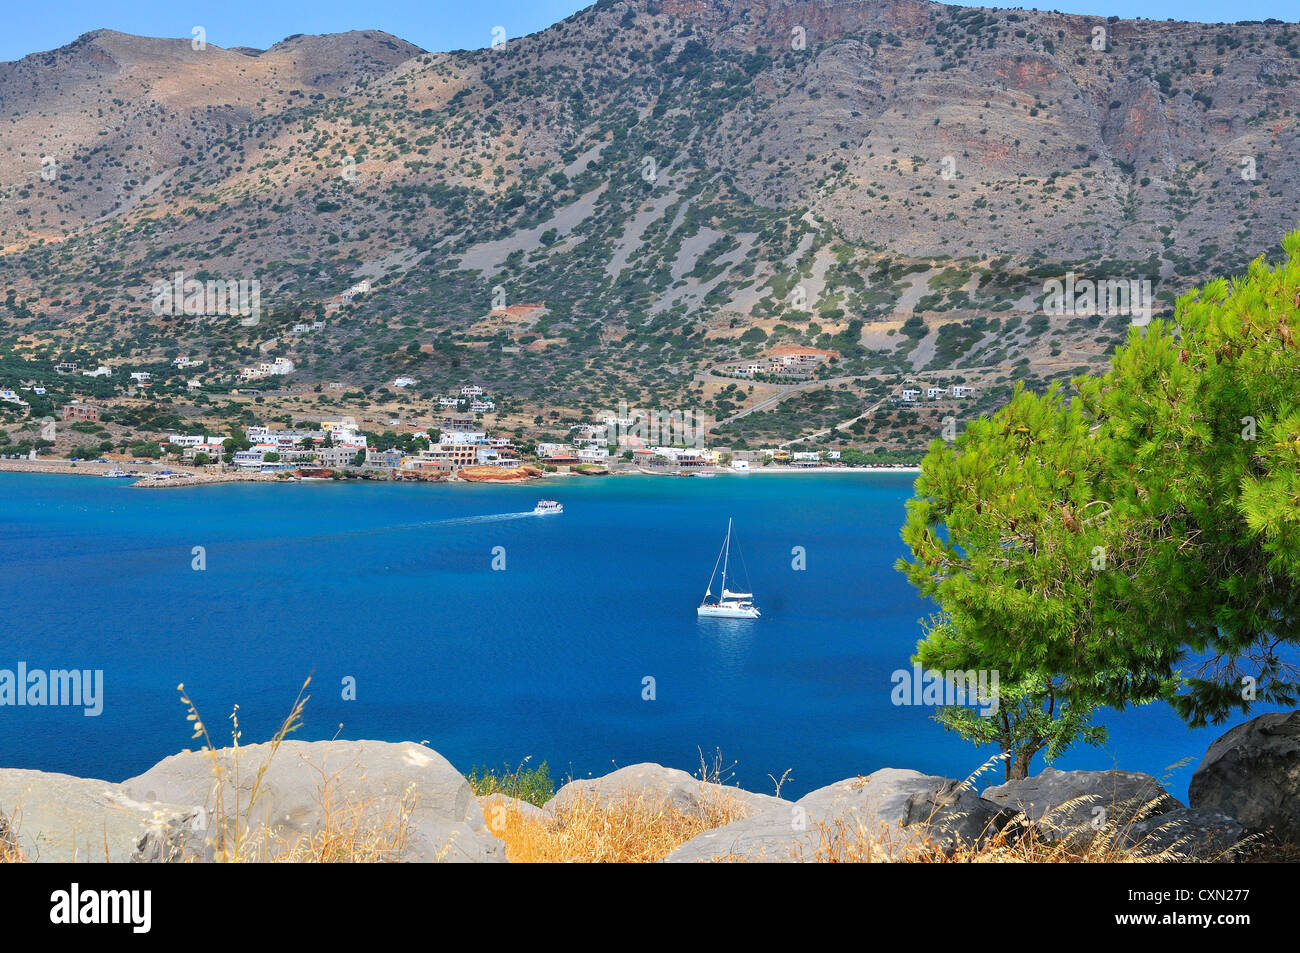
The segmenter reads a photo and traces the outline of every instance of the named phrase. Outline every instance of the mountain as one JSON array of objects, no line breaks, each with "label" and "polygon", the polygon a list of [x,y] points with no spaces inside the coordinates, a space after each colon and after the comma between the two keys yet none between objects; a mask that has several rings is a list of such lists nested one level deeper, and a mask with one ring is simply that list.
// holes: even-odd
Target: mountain
[{"label": "mountain", "polygon": [[[781,392],[776,382],[737,382],[711,370],[784,343],[837,351],[828,389],[808,385],[716,432],[738,444],[795,438],[867,412],[908,377],[979,385],[985,410],[1019,380],[1036,387],[1096,365],[1129,329],[1128,315],[1045,316],[1039,305],[1046,282],[1074,271],[1080,278],[1151,282],[1162,307],[1196,282],[1241,269],[1300,220],[1300,27],[1278,21],[1214,25],[955,7],[915,0],[604,0],[542,32],[481,51],[429,53],[377,31],[289,39],[262,53],[97,31],[64,48],[0,66],[0,289],[0,383],[38,376],[60,359],[154,371],[156,401],[169,396],[183,416],[252,411],[242,396],[229,399],[240,366],[284,355],[297,370],[263,400],[291,415],[338,407],[337,380],[357,407],[418,418],[445,388],[471,378],[498,395],[499,423],[542,429],[615,404],[696,408],[723,419]],[[154,313],[154,284],[175,274],[261,282],[260,323]],[[915,447],[935,435],[933,422],[894,415],[830,438],[865,447]],[[197,402],[168,362],[179,353],[205,360]],[[119,377],[78,384],[104,396],[123,390]],[[326,326],[308,335],[285,333],[309,316]],[[390,383],[400,375],[420,382],[399,392]],[[369,291],[338,298],[363,280]]]}]

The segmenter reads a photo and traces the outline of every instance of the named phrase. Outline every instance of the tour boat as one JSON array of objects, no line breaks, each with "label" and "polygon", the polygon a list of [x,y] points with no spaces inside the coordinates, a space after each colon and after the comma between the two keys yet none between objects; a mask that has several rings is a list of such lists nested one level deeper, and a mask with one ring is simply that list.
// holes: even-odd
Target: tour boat
[{"label": "tour boat", "polygon": [[[755,619],[761,614],[758,608],[752,603],[753,594],[749,592],[733,592],[726,587],[729,564],[730,543],[732,531],[732,520],[729,518],[727,534],[701,604],[697,608],[697,617],[720,618]],[[721,595],[717,600],[711,601],[713,582],[720,563],[722,567]]]},{"label": "tour boat", "polygon": [[537,504],[533,512],[536,515],[560,514],[564,512],[561,504],[553,500],[540,500]]},{"label": "tour boat", "polygon": [[130,475],[124,470],[120,468],[114,468],[103,473],[102,476],[106,478],[124,478]]}]

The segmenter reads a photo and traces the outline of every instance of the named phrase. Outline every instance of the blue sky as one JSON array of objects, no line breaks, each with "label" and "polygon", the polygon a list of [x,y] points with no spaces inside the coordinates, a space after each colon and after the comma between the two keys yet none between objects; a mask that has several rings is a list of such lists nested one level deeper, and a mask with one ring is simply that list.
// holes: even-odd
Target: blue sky
[{"label": "blue sky", "polygon": [[[190,37],[195,25],[206,28],[208,41],[222,47],[245,46],[264,48],[294,33],[321,33],[370,28],[385,30],[432,51],[491,45],[493,27],[504,26],[510,38],[537,31],[589,5],[590,0],[354,0],[54,0],[43,2],[4,1],[0,39],[0,60],[14,60],[29,53],[61,47],[85,32],[104,27],[141,35]],[[1185,19],[1215,22],[1273,18],[1295,21],[1300,15],[1296,0],[1055,0],[1038,8],[1097,15]]]}]

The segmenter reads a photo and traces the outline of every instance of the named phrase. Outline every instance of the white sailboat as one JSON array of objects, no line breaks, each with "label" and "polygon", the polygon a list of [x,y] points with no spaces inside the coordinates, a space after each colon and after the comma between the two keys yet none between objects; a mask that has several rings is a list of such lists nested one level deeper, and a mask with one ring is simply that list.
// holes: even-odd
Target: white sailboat
[{"label": "white sailboat", "polygon": [[[759,609],[752,604],[753,594],[748,592],[733,592],[727,588],[727,580],[732,522],[729,518],[727,535],[707,587],[702,602],[697,608],[697,617],[756,619],[761,615]],[[722,567],[721,596],[716,600],[712,600],[712,585],[720,563]]]}]

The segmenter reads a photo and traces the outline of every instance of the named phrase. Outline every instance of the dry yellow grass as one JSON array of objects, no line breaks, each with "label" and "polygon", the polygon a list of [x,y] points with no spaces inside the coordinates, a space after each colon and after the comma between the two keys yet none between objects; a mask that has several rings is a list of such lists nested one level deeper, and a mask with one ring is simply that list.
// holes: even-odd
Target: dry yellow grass
[{"label": "dry yellow grass", "polygon": [[[604,807],[593,799],[575,799],[548,819],[525,815],[514,804],[484,809],[489,828],[504,842],[507,857],[511,862],[566,863],[656,863],[694,836],[747,816],[740,801],[719,801],[702,814],[683,813],[667,802],[632,793]],[[1145,855],[1131,848],[1119,848],[1116,828],[1102,828],[1084,845],[1051,844],[1034,829],[1014,825],[985,837],[978,845],[964,845],[949,853],[933,841],[910,842],[843,820],[810,824],[814,844],[810,849],[796,850],[795,863],[1140,863],[1185,862],[1190,859],[1177,847]],[[1241,845],[1212,860],[1229,860],[1247,846]],[[746,858],[728,857],[735,862]]]},{"label": "dry yellow grass", "polygon": [[[502,840],[508,861],[519,863],[655,863],[695,836],[747,817],[750,809],[724,786],[729,777],[719,754],[710,766],[702,756],[698,805],[686,811],[660,796],[632,790],[611,801],[580,791],[551,813],[521,810],[517,800],[489,802],[482,807],[488,830]],[[180,687],[194,733],[211,759],[217,802],[207,841],[217,862],[324,863],[375,863],[403,861],[417,799],[413,789],[384,806],[351,797],[338,789],[338,775],[319,774],[321,824],[311,833],[288,838],[276,835],[264,814],[262,779],[282,740],[297,727],[307,698],[302,692],[274,738],[271,752],[261,764],[251,766],[251,785],[239,783],[244,766],[223,764],[196,707]],[[913,838],[916,828],[909,828],[906,837],[866,828],[848,819],[810,824],[811,846],[795,851],[795,863],[1126,863],[1189,862],[1182,844],[1147,856],[1120,845],[1136,822],[1152,815],[1160,801],[1157,797],[1128,817],[1122,825],[1103,823],[1071,844],[1049,843],[1033,825],[1014,824],[981,838],[979,843],[948,852],[936,843]],[[1260,851],[1258,839],[1250,838],[1209,860],[1294,860],[1277,850]],[[13,830],[0,822],[0,862],[24,862]],[[960,785],[973,791],[976,778],[1000,761],[992,758]],[[517,793],[522,764],[507,780],[506,793]],[[233,748],[239,749],[240,733],[237,712],[231,715]],[[1063,815],[1091,799],[1081,797],[1055,809]],[[223,799],[226,780],[236,793],[233,805]],[[176,860],[192,863],[202,858],[187,855]],[[773,780],[779,797],[784,777]],[[11,820],[20,827],[21,814]]]},{"label": "dry yellow grass", "polygon": [[550,817],[527,816],[511,803],[502,809],[485,808],[485,818],[494,834],[504,841],[507,859],[512,862],[643,863],[660,861],[674,849],[699,834],[747,816],[747,811],[739,799],[726,794],[705,796],[700,811],[684,812],[668,802],[632,791],[608,803],[589,796],[577,795]]},{"label": "dry yellow grass", "polygon": [[[748,815],[738,798],[701,785],[703,809],[697,813],[684,813],[665,800],[633,792],[608,805],[591,798],[575,797],[551,816],[541,817],[523,812],[514,804],[489,806],[484,810],[489,829],[504,841],[508,860],[515,862],[625,863],[658,862],[690,838]],[[920,829],[909,827],[905,834],[882,827],[871,831],[849,818],[810,824],[811,845],[794,849],[794,863],[1153,863],[1190,861],[1183,843],[1158,852],[1142,853],[1133,846],[1121,847],[1134,824],[1153,815],[1161,801],[1155,797],[1129,815],[1122,824],[1107,822],[1074,834],[1069,844],[1049,842],[1034,825],[1014,823],[998,831],[984,831],[978,841],[949,850],[931,840],[916,837]],[[1058,806],[1045,820],[1052,821],[1097,798],[1089,795]],[[988,760],[958,787],[973,792],[977,778],[1000,763],[1001,756]],[[1250,840],[1208,860],[1242,859],[1255,844]],[[719,761],[705,766],[702,759],[702,776],[715,782],[723,779]],[[747,859],[733,856],[724,858],[735,862]]]}]

